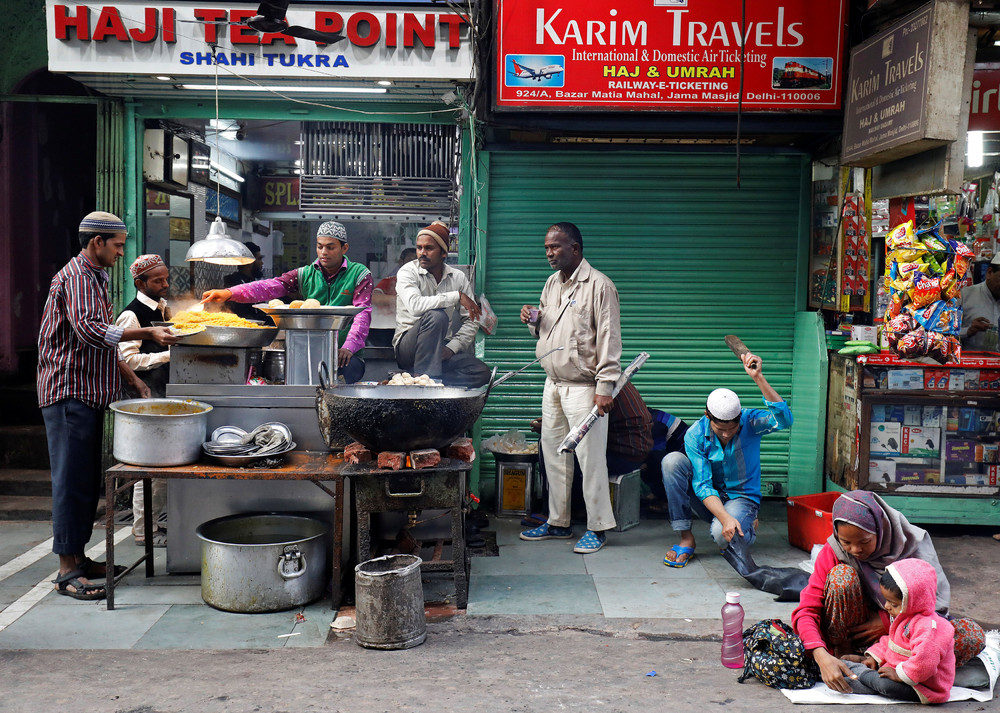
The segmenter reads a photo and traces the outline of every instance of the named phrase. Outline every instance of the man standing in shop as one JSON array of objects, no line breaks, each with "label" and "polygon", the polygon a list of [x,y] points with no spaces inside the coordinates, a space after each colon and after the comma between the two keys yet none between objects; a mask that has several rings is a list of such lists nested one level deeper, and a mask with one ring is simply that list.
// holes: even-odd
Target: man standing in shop
[{"label": "man standing in shop", "polygon": [[105,565],[86,558],[85,547],[91,538],[102,482],[101,455],[104,408],[122,394],[122,378],[141,396],[149,397],[149,389],[117,354],[120,340],[152,340],[165,347],[178,341],[165,326],[124,329],[113,323],[106,268],[112,267],[123,254],[128,229],[117,216],[104,212],[92,212],[79,225],[80,253],[55,275],[51,283],[40,326],[37,389],[48,442],[52,483],[53,552],[59,556],[59,574],[54,581],[57,593],[81,600],[104,599],[105,588],[90,581],[107,575]]},{"label": "man standing in shop", "polygon": [[317,299],[323,306],[343,306],[352,305],[364,308],[351,321],[346,336],[341,339],[338,352],[338,368],[347,383],[355,383],[364,376],[365,362],[355,354],[365,346],[371,319],[371,299],[373,284],[371,272],[364,265],[350,261],[346,256],[349,246],[345,227],[340,222],[328,221],[320,225],[316,238],[317,259],[313,264],[289,271],[276,278],[266,279],[233,286],[229,289],[210,290],[203,293],[203,302],[222,302],[231,301],[248,304],[260,303],[300,292],[304,299]]},{"label": "man standing in shop", "polygon": [[1000,323],[1000,252],[988,266],[984,281],[962,290],[961,298],[962,320],[960,334],[963,350],[998,352],[998,323]]},{"label": "man standing in shop", "polygon": [[396,284],[396,326],[393,342],[397,364],[402,369],[415,375],[425,374],[450,386],[474,388],[485,385],[492,375],[489,367],[471,354],[481,312],[468,279],[463,273],[445,263],[448,254],[449,228],[443,223],[436,221],[418,232],[416,240],[417,259],[398,268]]},{"label": "man standing in shop", "polygon": [[[151,254],[138,257],[129,268],[137,291],[136,298],[126,306],[116,321],[116,326],[128,329],[151,327],[154,322],[165,322],[168,317],[166,297],[169,289],[169,270],[160,256]],[[149,388],[152,398],[162,398],[166,396],[166,387],[169,377],[170,349],[154,340],[120,340],[118,347],[120,356]],[[153,547],[166,547],[166,531],[157,524],[164,510],[166,495],[166,480],[153,479],[151,492],[152,498]],[[145,529],[144,487],[141,479],[133,487],[133,519],[132,532],[136,545],[145,546]]]},{"label": "man standing in shop", "polygon": [[[568,348],[553,353],[541,362],[547,376],[543,392],[541,446],[549,489],[549,515],[547,523],[519,534],[523,540],[568,539],[572,537],[570,508],[573,476],[573,453],[559,453],[559,446],[572,427],[583,421],[595,405],[602,416],[611,411],[613,387],[621,374],[621,341],[618,293],[612,281],[602,273],[594,269],[583,256],[583,241],[579,228],[572,223],[560,222],[551,226],[545,235],[544,246],[549,265],[556,271],[548,279],[542,291],[538,309],[524,304],[519,317],[537,339],[536,356],[561,346]],[[616,526],[611,504],[606,456],[608,418],[599,418],[574,451],[580,464],[587,515],[587,531],[574,547],[574,552],[585,554],[599,551],[606,542],[606,531]]]}]

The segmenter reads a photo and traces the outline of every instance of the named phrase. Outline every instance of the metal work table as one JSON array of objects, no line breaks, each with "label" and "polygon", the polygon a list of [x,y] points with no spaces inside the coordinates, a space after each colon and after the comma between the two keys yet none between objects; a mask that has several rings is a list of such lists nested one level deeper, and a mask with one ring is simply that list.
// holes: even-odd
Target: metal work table
[{"label": "metal work table", "polygon": [[[343,549],[344,503],[344,478],[347,474],[341,455],[323,451],[294,451],[287,454],[285,462],[277,467],[240,468],[206,463],[169,467],[135,466],[120,463],[107,470],[106,477],[106,550],[108,571],[113,572],[115,559],[114,498],[116,494],[140,480],[144,482],[144,504],[146,513],[152,513],[152,497],[151,480],[158,479],[274,481],[278,480],[311,481],[334,499],[332,574],[332,607],[339,607],[343,592],[341,557]],[[107,577],[107,610],[114,610],[114,590],[118,580],[144,561],[146,578],[154,576],[152,518],[147,517],[145,523],[145,552],[118,577]],[[333,481],[333,491],[320,481]],[[122,483],[116,486],[116,479],[121,479]]]},{"label": "metal work table", "polygon": [[358,558],[361,563],[373,556],[371,538],[371,514],[377,512],[408,512],[427,509],[447,509],[451,511],[451,560],[441,559],[444,541],[437,541],[432,558],[423,560],[421,571],[450,571],[454,575],[457,608],[465,609],[467,605],[469,580],[469,560],[464,537],[464,510],[467,488],[466,477],[471,468],[471,463],[450,459],[443,460],[432,468],[393,470],[380,469],[371,464],[343,465],[340,472],[351,479],[353,497],[356,505]]}]

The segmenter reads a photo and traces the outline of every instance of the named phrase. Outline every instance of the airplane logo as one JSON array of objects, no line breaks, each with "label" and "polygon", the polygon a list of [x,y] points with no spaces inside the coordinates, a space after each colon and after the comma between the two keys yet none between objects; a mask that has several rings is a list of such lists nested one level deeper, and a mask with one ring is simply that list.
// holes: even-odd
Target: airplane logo
[{"label": "airplane logo", "polygon": [[535,69],[519,64],[516,60],[512,60],[514,69],[510,73],[520,79],[534,80],[540,82],[545,79],[555,76],[564,72],[564,68],[562,65],[552,64]]}]

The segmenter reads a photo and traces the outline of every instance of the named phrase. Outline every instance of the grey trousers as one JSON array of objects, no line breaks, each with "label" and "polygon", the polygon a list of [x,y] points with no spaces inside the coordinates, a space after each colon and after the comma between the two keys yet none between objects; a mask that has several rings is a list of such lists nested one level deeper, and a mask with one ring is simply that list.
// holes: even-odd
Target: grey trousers
[{"label": "grey trousers", "polygon": [[879,695],[889,698],[906,701],[919,702],[920,698],[915,689],[906,684],[882,677],[877,672],[870,669],[862,663],[844,662],[858,678],[846,680],[854,693]]},{"label": "grey trousers", "polygon": [[462,352],[453,354],[447,361],[442,359],[441,352],[445,344],[450,322],[448,315],[444,310],[438,309],[426,312],[418,323],[404,334],[395,347],[395,354],[398,367],[415,375],[426,374],[432,378],[441,379],[444,384],[449,386],[475,388],[485,385],[490,380],[491,370],[487,365],[473,356]]}]

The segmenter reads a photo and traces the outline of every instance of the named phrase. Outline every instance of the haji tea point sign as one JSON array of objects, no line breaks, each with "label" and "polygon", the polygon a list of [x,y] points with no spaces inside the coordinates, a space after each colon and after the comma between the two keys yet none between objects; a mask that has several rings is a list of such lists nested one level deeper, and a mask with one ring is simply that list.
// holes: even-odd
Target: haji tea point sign
[{"label": "haji tea point sign", "polygon": [[225,80],[238,76],[313,79],[333,78],[470,79],[474,76],[468,24],[443,4],[424,9],[419,7],[304,5],[292,5],[285,16],[289,24],[343,34],[346,38],[328,46],[278,33],[258,33],[240,23],[257,14],[257,4],[190,3],[170,4],[127,1],[101,5],[68,4],[46,0],[49,69],[54,72],[215,76]]},{"label": "haji tea point sign", "polygon": [[741,48],[746,49],[743,58],[743,109],[757,111],[839,109],[841,102],[841,62],[846,14],[845,0],[756,0],[746,3],[746,22],[744,27],[740,0],[621,0],[612,4],[590,0],[499,0],[497,9],[496,104],[498,109],[588,109],[736,111],[740,97]]},{"label": "haji tea point sign", "polygon": [[969,3],[946,1],[927,4],[852,50],[848,82],[842,145],[842,163],[851,166],[872,167],[922,152],[959,139],[963,107],[963,78],[965,71],[968,30]]}]

